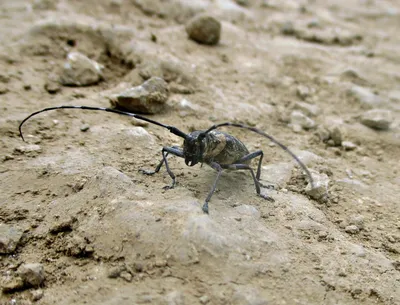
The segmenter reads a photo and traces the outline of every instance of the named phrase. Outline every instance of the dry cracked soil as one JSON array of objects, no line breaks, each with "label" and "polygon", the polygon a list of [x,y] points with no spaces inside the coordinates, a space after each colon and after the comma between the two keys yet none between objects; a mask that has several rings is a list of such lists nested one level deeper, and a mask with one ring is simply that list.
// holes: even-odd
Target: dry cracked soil
[{"label": "dry cracked soil", "polygon": [[[400,2],[393,0],[281,0],[198,0],[194,1],[172,0],[1,0],[0,7],[0,240],[2,254],[0,258],[1,304],[336,304],[400,304],[400,168],[399,164],[400,150]],[[225,172],[210,203],[210,215],[203,214],[201,207],[216,174],[209,166],[186,167],[183,158],[169,157],[169,163],[177,178],[177,186],[169,191],[162,188],[171,181],[164,168],[155,176],[144,176],[138,169],[152,169],[160,160],[162,146],[181,145],[181,139],[154,124],[141,126],[130,118],[108,113],[76,110],[60,110],[41,114],[24,124],[25,143],[19,138],[18,125],[24,117],[42,108],[60,105],[81,105],[109,107],[113,94],[129,87],[140,85],[151,76],[163,77],[169,85],[169,98],[161,112],[146,117],[189,131],[205,129],[215,123],[229,121],[254,126],[272,135],[292,149],[327,188],[325,196],[316,200],[305,191],[307,180],[303,173],[283,150],[257,134],[233,127],[222,129],[242,139],[250,151],[264,150],[262,182],[275,184],[275,189],[261,189],[275,199],[273,203],[256,196],[253,182],[248,172]],[[71,50],[80,52],[103,66],[102,80],[89,86],[61,86],[59,80],[67,55]],[[217,45],[202,45],[188,38],[185,27],[190,18],[201,13],[211,15],[221,22],[221,38]],[[20,268],[33,268],[29,278]]]}]

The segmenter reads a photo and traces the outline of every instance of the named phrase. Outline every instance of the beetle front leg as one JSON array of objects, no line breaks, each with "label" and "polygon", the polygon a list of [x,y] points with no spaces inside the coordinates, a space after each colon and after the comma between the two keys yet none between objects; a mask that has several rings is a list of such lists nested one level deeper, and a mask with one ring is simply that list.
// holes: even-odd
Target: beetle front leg
[{"label": "beetle front leg", "polygon": [[171,185],[168,185],[163,188],[166,189],[171,189],[175,187],[176,182],[176,178],[173,172],[170,170],[167,159],[168,154],[171,154],[179,157],[183,157],[183,152],[179,147],[173,146],[175,147],[163,147],[162,151],[162,155],[163,157],[159,164],[156,166],[155,170],[146,170],[140,169],[139,171],[147,175],[152,175],[160,171],[161,167],[165,162],[166,169],[168,173],[172,180],[172,181]]},{"label": "beetle front leg", "polygon": [[222,169],[221,165],[215,162],[211,162],[209,165],[214,169],[217,171],[217,175],[215,179],[211,189],[205,201],[202,208],[203,212],[207,214],[209,213],[208,204],[211,199],[212,196],[216,189],[216,187],[222,173]]}]

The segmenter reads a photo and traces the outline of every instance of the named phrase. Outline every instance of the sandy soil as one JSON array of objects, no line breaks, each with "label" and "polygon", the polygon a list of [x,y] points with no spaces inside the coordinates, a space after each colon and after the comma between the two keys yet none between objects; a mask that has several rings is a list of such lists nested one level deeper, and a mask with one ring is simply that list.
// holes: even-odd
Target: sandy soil
[{"label": "sandy soil", "polygon": [[[19,265],[27,263],[41,263],[45,271],[45,282],[38,287],[23,287],[1,295],[0,304],[228,304],[400,304],[400,210],[399,206],[400,106],[400,3],[394,0],[276,1],[260,0],[236,1],[89,0],[85,1],[45,0],[3,0],[0,4],[0,135],[0,224],[23,232],[17,248],[11,253],[0,256],[0,274],[3,288],[18,275]],[[263,180],[277,184],[277,190],[266,190],[276,201],[271,203],[256,196],[249,173],[225,173],[210,204],[210,215],[203,215],[201,207],[216,173],[206,166],[186,167],[182,159],[170,157],[171,168],[177,176],[178,186],[172,190],[162,190],[171,181],[165,170],[149,178],[137,170],[153,168],[160,159],[162,146],[182,144],[180,139],[157,126],[138,127],[128,118],[101,112],[97,113],[71,110],[48,112],[33,119],[24,126],[27,144],[18,137],[18,124],[31,112],[54,105],[84,105],[108,107],[110,94],[123,86],[140,85],[147,76],[160,75],[173,87],[187,90],[172,90],[164,112],[150,117],[186,131],[206,128],[217,122],[231,121],[246,123],[266,131],[293,149],[315,173],[329,176],[329,197],[324,201],[313,200],[304,192],[305,178],[287,154],[252,132],[230,128],[223,129],[243,140],[250,150],[263,149],[265,154]],[[87,87],[64,87],[56,94],[47,93],[46,86],[58,79],[68,51],[79,51],[104,65],[104,81]],[[188,19],[201,12],[208,12],[222,22],[221,42],[215,46],[203,46],[189,39],[184,28]],[[319,112],[313,117],[316,128],[301,130],[292,127],[290,118],[297,101],[318,106]],[[360,123],[360,116],[371,108],[388,109],[393,117],[389,130],[377,131]],[[320,137],[336,127],[342,141],[352,142],[357,147],[348,149]],[[89,130],[82,132],[81,127],[89,125]]]}]

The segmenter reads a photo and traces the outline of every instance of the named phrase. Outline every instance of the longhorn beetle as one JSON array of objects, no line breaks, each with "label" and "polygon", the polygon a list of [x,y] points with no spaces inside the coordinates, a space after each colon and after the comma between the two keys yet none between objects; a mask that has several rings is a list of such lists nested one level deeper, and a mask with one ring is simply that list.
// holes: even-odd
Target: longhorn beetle
[{"label": "longhorn beetle", "polygon": [[[224,132],[218,131],[215,129],[225,126],[230,126],[247,129],[265,137],[280,147],[295,159],[308,176],[312,188],[314,187],[312,176],[307,168],[294,153],[290,151],[287,147],[276,140],[271,136],[258,129],[248,126],[240,124],[228,122],[214,125],[204,131],[194,131],[188,134],[184,133],[176,127],[163,124],[140,115],[115,109],[98,107],[82,106],[59,106],[42,109],[31,114],[22,121],[19,126],[19,132],[21,137],[25,142],[22,132],[22,126],[27,120],[36,115],[43,112],[60,109],[75,109],[99,111],[104,111],[128,116],[154,124],[167,129],[172,133],[184,139],[183,149],[175,146],[162,148],[162,159],[153,171],[143,170],[139,170],[146,175],[152,175],[158,172],[164,163],[167,171],[172,180],[171,185],[164,187],[171,190],[176,185],[175,176],[168,166],[167,156],[171,154],[185,159],[186,166],[193,166],[200,162],[201,164],[205,163],[217,171],[217,175],[209,193],[202,208],[203,211],[208,214],[208,204],[215,190],[223,169],[236,170],[249,170],[254,181],[257,195],[265,199],[274,202],[273,198],[267,195],[261,194],[260,187],[265,186],[260,183],[260,178],[263,155],[262,149],[254,152],[250,153],[244,144],[237,138]],[[250,166],[251,160],[259,157],[256,175]]]}]

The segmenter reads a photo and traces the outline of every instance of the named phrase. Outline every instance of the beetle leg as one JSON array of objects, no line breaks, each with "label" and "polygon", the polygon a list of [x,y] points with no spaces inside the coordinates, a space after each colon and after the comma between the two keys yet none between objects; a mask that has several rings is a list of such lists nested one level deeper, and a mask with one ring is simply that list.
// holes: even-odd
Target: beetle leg
[{"label": "beetle leg", "polygon": [[276,187],[272,184],[268,185],[265,185],[260,182],[261,168],[262,164],[263,156],[264,155],[262,150],[259,150],[244,156],[236,162],[234,163],[238,164],[242,164],[246,162],[247,161],[251,160],[260,156],[260,158],[258,162],[256,177],[257,181],[259,181],[259,185],[262,187],[270,189],[274,189]]},{"label": "beetle leg", "polygon": [[209,165],[214,169],[217,171],[217,175],[215,179],[211,189],[208,195],[202,208],[203,212],[207,214],[209,213],[208,207],[208,203],[210,200],[212,196],[215,191],[217,184],[220,178],[222,172],[222,168],[221,165],[215,162],[210,162]]},{"label": "beetle leg", "polygon": [[179,147],[173,146],[175,147],[163,147],[162,151],[162,155],[163,157],[159,164],[156,166],[155,170],[146,170],[140,169],[139,171],[147,175],[152,175],[158,172],[161,168],[164,163],[165,163],[166,169],[168,173],[172,180],[172,181],[171,185],[168,185],[163,188],[166,189],[171,189],[175,187],[175,176],[171,170],[170,170],[167,159],[168,154],[171,154],[179,157],[183,157],[183,152]]},{"label": "beetle leg", "polygon": [[257,195],[269,201],[274,202],[275,200],[271,197],[267,195],[261,194],[260,187],[261,184],[260,183],[258,180],[256,175],[255,175],[253,170],[249,165],[245,164],[231,164],[227,165],[221,165],[221,167],[225,169],[238,170],[244,169],[245,170],[249,170],[253,178],[255,184]]}]

